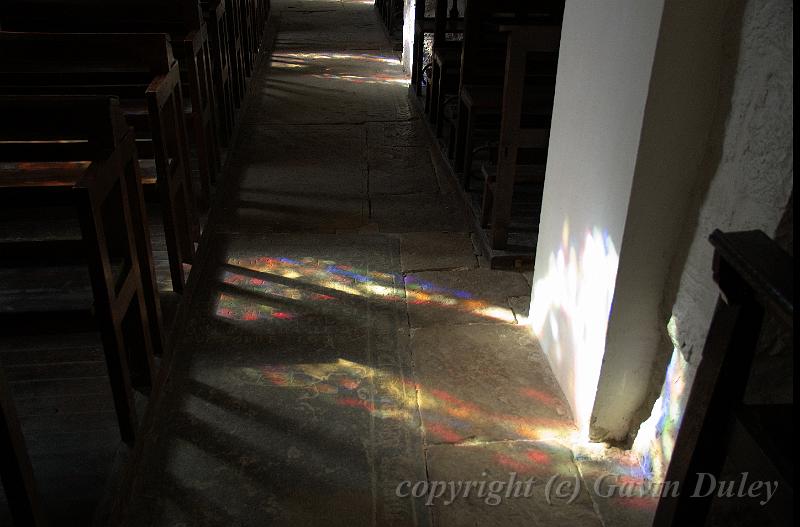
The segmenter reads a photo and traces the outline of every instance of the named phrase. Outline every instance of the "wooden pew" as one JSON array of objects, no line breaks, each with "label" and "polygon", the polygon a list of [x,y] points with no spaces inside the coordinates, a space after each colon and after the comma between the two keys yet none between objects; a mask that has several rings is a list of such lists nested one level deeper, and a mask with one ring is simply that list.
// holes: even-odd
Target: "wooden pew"
[{"label": "wooden pew", "polygon": [[[463,33],[463,18],[458,18],[457,0],[454,1],[443,27],[437,26],[436,16],[428,17],[425,12],[425,2],[416,2],[415,7],[415,13],[414,36],[412,52],[412,57],[411,85],[414,92],[418,97],[422,97],[422,83],[425,70],[432,68],[432,64],[424,65],[424,44],[426,35],[434,35],[434,40],[442,39],[447,34],[454,34]],[[425,92],[426,102],[426,113],[429,105],[430,90]],[[440,35],[438,39],[435,35]]]},{"label": "wooden pew", "polygon": [[244,73],[245,77],[249,79],[252,75],[254,67],[253,34],[252,20],[250,16],[250,0],[232,0],[238,12],[237,20],[238,24],[237,34],[241,36],[241,51],[243,59]]},{"label": "wooden pew", "polygon": [[242,0],[229,0],[225,7],[229,15],[228,31],[234,94],[234,101],[236,108],[240,107],[246,92],[247,79],[249,75],[246,65],[244,37],[242,32],[243,22]]},{"label": "wooden pew", "polygon": [[257,45],[257,51],[259,52],[263,51],[263,36],[266,29],[270,11],[270,0],[254,0],[256,7],[256,13]]},{"label": "wooden pew", "polygon": [[[138,425],[132,390],[150,391],[155,374],[154,354],[163,348],[160,311],[146,221],[134,131],[125,122],[118,99],[110,97],[0,96],[0,204],[23,213],[26,208],[40,209],[49,206],[74,207],[81,231],[69,240],[36,239],[4,242],[0,248],[0,265],[12,268],[5,285],[15,277],[20,280],[41,268],[62,270],[67,281],[48,284],[47,298],[37,300],[26,292],[4,294],[4,308],[0,320],[3,334],[37,334],[62,328],[68,331],[90,327],[100,332],[121,436],[130,445],[135,439]],[[75,274],[76,264],[89,272]]]},{"label": "wooden pew", "polygon": [[551,53],[558,48],[560,41],[560,26],[537,26],[518,25],[500,27],[501,31],[508,34],[507,44],[506,71],[503,87],[501,122],[496,169],[490,170],[484,169],[485,180],[481,223],[485,226],[490,223],[492,248],[504,249],[507,242],[515,183],[521,182],[519,167],[519,154],[522,149],[534,150],[538,155],[528,180],[543,183],[552,111],[552,98],[547,91],[532,90],[542,99],[534,99],[535,106],[525,114],[526,72],[530,55]]},{"label": "wooden pew", "polygon": [[391,31],[389,27],[390,23],[390,15],[392,3],[392,0],[375,0],[374,4],[378,12],[378,16],[379,16],[387,31]]},{"label": "wooden pew", "polygon": [[152,34],[44,34],[0,32],[0,94],[98,94],[119,96],[126,118],[137,134],[137,148],[142,160],[143,177],[146,187],[157,187],[162,208],[173,290],[181,293],[185,282],[184,263],[191,264],[194,259],[194,242],[199,241],[199,226],[192,196],[191,174],[187,163],[188,155],[179,72],[166,35]]},{"label": "wooden pew", "polygon": [[232,55],[230,50],[229,29],[231,14],[226,8],[226,0],[203,0],[200,4],[203,11],[211,45],[212,54],[211,61],[216,103],[218,132],[221,145],[227,146],[233,134],[235,123],[235,111],[240,102],[234,88],[233,67]]},{"label": "wooden pew", "polygon": [[[6,302],[0,320],[3,335],[31,330],[38,334],[59,324],[75,330],[76,314],[101,333],[121,437],[130,444],[136,439],[137,423],[132,388],[148,391],[154,375],[153,355],[163,344],[160,315],[144,209],[133,131],[126,125],[116,98],[100,97],[0,96],[0,204],[18,209],[33,206],[36,214],[43,205],[73,206],[82,226],[74,240],[43,240],[3,243],[0,249],[0,265],[32,267],[80,263],[88,268],[87,285],[92,291],[90,305],[75,305],[75,312],[56,311],[47,307],[57,299],[47,296],[45,310],[7,312],[10,307]],[[14,524],[44,526],[48,522],[37,487],[13,399],[4,374],[0,370],[0,473]]]},{"label": "wooden pew", "polygon": [[426,95],[426,112],[428,112],[429,120],[434,123],[437,137],[441,135],[442,129],[444,105],[446,96],[458,89],[459,75],[458,66],[461,58],[462,42],[457,40],[451,42],[446,39],[448,26],[458,34],[458,22],[461,21],[463,26],[463,19],[458,19],[458,0],[454,0],[448,15],[447,10],[448,0],[436,0],[435,7],[433,40],[431,64],[431,78]]},{"label": "wooden pew", "polygon": [[[793,494],[793,403],[753,404],[745,400],[760,344],[775,339],[793,348],[793,257],[761,231],[723,232],[715,230],[708,239],[714,247],[713,276],[719,290],[719,296],[689,397],[687,401],[664,481],[679,485],[680,493],[661,493],[652,525],[659,527],[719,524],[720,516],[707,523],[716,492],[699,495],[689,491],[698,487],[704,474],[717,479],[724,473],[726,458],[734,459],[733,438],[740,429],[743,443],[754,446],[751,451],[764,460],[781,479],[780,491],[790,498]],[[736,507],[754,522],[762,519],[749,516],[748,506]],[[791,509],[782,516],[772,517],[773,521],[790,520]],[[749,506],[758,510],[757,502]]]},{"label": "wooden pew", "polygon": [[[519,0],[499,0],[491,3],[472,3],[467,5],[463,57],[461,65],[457,118],[450,153],[456,172],[464,172],[464,186],[469,189],[474,137],[479,130],[492,139],[499,135],[504,80],[506,73],[507,32],[500,31],[501,26],[520,25],[553,26],[560,27],[563,16],[564,0],[552,0],[541,2],[526,2]],[[553,51],[531,54],[526,62],[525,85],[534,87],[532,103],[536,103],[554,90],[557,53]]]},{"label": "wooden pew", "polygon": [[191,124],[192,132],[189,137],[196,149],[197,164],[200,175],[200,201],[204,206],[209,203],[212,184],[221,165],[217,133],[215,100],[208,32],[197,0],[80,0],[7,0],[0,9],[0,27],[8,31],[71,33],[166,33],[171,35],[173,50],[180,64],[185,89],[190,97],[184,99],[186,118]]}]

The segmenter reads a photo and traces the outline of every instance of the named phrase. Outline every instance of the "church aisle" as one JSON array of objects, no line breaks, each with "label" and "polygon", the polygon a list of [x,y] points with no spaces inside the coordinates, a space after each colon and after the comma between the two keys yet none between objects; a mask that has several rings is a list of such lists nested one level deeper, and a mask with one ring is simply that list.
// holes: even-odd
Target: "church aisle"
[{"label": "church aisle", "polygon": [[[407,98],[407,79],[369,1],[285,0],[272,2],[271,29],[277,28],[273,51],[256,70],[205,237],[205,258],[193,271],[197,285],[177,342],[168,380],[140,462],[125,522],[129,526],[394,525],[600,525],[587,489],[581,488],[576,498],[548,505],[543,494],[548,477],[581,478],[568,440],[575,434],[568,408],[543,355],[523,323],[531,288],[529,274],[489,270],[474,248],[464,210],[437,165],[428,134]],[[534,480],[531,497],[505,500],[498,506],[476,492],[448,503],[444,496],[430,501],[421,493],[428,481],[509,480],[511,472],[518,480]]]}]

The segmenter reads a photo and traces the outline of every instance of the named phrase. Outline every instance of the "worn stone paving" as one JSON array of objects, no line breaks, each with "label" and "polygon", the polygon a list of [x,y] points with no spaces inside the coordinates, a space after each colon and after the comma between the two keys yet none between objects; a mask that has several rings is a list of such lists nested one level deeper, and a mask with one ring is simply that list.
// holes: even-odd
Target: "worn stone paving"
[{"label": "worn stone paving", "polygon": [[[573,501],[559,498],[548,504],[544,485],[550,476],[581,479],[568,439],[574,432],[568,408],[535,341],[521,324],[530,292],[529,275],[491,270],[480,264],[462,208],[432,162],[429,138],[407,99],[407,80],[380,26],[371,1],[273,0],[273,16],[278,28],[273,57],[259,66],[208,228],[209,257],[192,271],[200,275],[158,413],[149,435],[126,522],[130,526],[330,526],[601,525],[589,494],[582,488]],[[428,481],[506,481],[511,475],[534,482],[530,497],[512,497],[497,505],[476,489],[449,501],[421,493]]]}]

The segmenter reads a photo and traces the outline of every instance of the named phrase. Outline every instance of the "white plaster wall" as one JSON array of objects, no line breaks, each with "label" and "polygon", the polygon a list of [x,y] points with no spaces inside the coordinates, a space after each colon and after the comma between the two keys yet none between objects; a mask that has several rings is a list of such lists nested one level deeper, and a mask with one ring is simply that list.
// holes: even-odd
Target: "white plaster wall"
[{"label": "white plaster wall", "polygon": [[406,73],[410,75],[412,70],[414,31],[416,0],[404,0],[403,50],[401,59],[403,68]]},{"label": "white plaster wall", "polygon": [[605,345],[606,331],[635,168],[663,4],[662,0],[611,0],[600,2],[589,0],[567,0],[564,18],[551,134],[534,275],[531,310],[532,326],[566,395],[581,431],[587,435]]},{"label": "white plaster wall", "polygon": [[709,177],[699,179],[689,199],[691,209],[687,215],[683,241],[685,249],[677,252],[672,261],[671,279],[665,290],[666,313],[670,316],[674,350],[671,368],[649,420],[641,428],[634,447],[657,478],[661,477],[667,466],[686,400],[698,365],[718,294],[711,270],[713,251],[707,236],[716,228],[729,231],[760,229],[773,236],[793,188],[793,8],[792,0],[739,0],[727,3],[725,58],[730,74],[723,74],[721,97],[712,131],[712,137],[703,166]]},{"label": "white plaster wall", "polygon": [[[602,369],[592,416],[592,436],[597,439],[627,442],[638,426],[647,416],[657,395],[671,349],[666,333],[669,316],[664,313],[662,302],[671,262],[679,246],[692,193],[698,180],[704,179],[702,167],[711,134],[714,114],[719,104],[719,84],[723,51],[722,44],[724,0],[667,0],[664,6],[627,216],[614,297],[614,310],[610,318]],[[655,372],[661,376],[656,384],[652,379]]]}]

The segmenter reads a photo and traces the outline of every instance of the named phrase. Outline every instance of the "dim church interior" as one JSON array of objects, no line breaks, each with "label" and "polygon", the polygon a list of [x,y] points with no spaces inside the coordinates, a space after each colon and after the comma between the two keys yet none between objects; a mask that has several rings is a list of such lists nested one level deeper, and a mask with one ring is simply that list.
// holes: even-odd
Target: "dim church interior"
[{"label": "dim church interior", "polygon": [[[793,4],[788,0],[613,0],[602,4],[575,0],[7,0],[0,4],[0,331],[0,525],[190,525],[505,526],[788,525],[792,518],[793,288]],[[665,482],[678,482],[684,491],[674,497]]]}]

